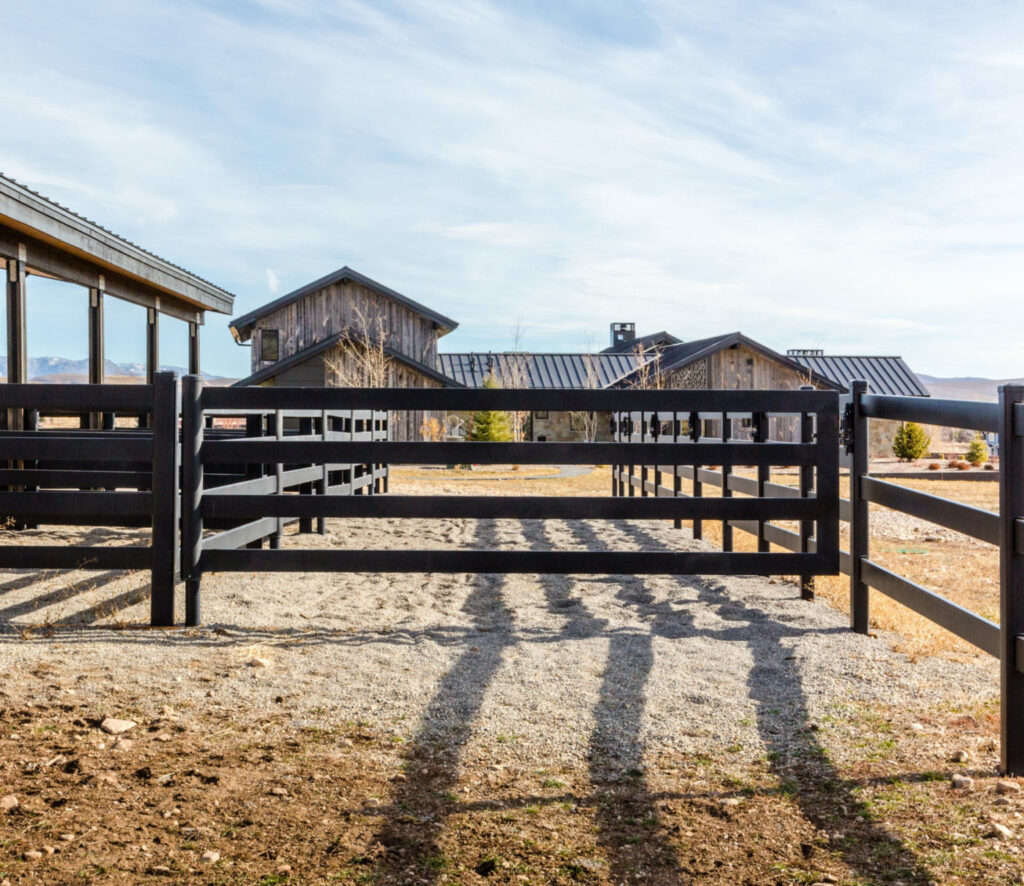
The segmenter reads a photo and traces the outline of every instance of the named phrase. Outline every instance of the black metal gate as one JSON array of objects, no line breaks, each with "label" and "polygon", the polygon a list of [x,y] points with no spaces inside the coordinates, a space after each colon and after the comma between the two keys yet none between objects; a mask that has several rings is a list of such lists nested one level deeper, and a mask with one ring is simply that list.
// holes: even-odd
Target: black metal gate
[{"label": "black metal gate", "polygon": [[[546,390],[456,389],[204,388],[196,377],[186,377],[183,388],[182,576],[186,581],[186,621],[200,623],[200,580],[206,571],[336,571],[594,574],[836,574],[838,570],[838,396],[833,392],[811,391]],[[211,545],[202,532],[207,521],[309,520],[328,517],[584,519],[692,519],[738,521],[790,520],[816,526],[817,550],[800,552],[663,551],[625,552],[591,551],[255,549],[241,546]],[[813,471],[815,495],[808,497],[769,496],[753,498],[487,496],[327,495],[308,489],[295,494],[239,492],[210,494],[203,473],[215,465],[275,466],[276,473],[324,463],[375,465],[468,463],[486,464],[679,465],[755,466],[762,472],[773,466],[794,466]],[[397,442],[366,435],[349,439],[267,438],[205,439],[206,414],[219,410],[262,412],[288,410],[476,411],[481,410],[587,412],[611,416],[637,410],[677,423],[690,414],[713,413],[728,420],[759,422],[762,416],[813,417],[815,432],[807,442],[773,442],[761,439],[680,439],[651,441],[475,443],[457,442]]]}]

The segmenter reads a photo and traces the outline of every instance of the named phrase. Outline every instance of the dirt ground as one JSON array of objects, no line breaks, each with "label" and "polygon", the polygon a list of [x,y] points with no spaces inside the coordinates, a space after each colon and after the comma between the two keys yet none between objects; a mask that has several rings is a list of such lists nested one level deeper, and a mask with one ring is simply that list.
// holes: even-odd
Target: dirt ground
[{"label": "dirt ground", "polygon": [[[742,884],[1022,883],[1022,784],[998,779],[998,703],[991,665],[954,646],[883,633],[876,639],[851,636],[830,602],[802,603],[786,582],[689,583],[641,579],[588,586],[575,581],[513,585],[488,577],[430,581],[414,590],[374,576],[355,578],[341,610],[333,590],[297,577],[270,585],[257,576],[221,576],[210,582],[207,628],[144,630],[145,589],[127,575],[98,588],[79,588],[80,576],[3,574],[0,585],[0,884],[63,883]],[[608,473],[601,470],[573,478],[467,479],[395,472],[393,491],[516,494],[607,494]],[[939,546],[930,554],[903,554],[895,540],[892,555],[913,566],[939,558]],[[100,728],[107,716],[134,722],[120,739]],[[766,639],[752,658],[743,639],[756,627]],[[505,543],[532,538],[498,527]],[[414,534],[395,543],[423,544]]]}]

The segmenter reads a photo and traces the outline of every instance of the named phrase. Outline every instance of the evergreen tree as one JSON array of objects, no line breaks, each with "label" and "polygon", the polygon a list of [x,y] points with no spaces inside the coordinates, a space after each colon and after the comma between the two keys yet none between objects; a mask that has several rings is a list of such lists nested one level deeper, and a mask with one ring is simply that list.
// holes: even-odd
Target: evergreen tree
[{"label": "evergreen tree", "polygon": [[922,426],[914,422],[907,422],[901,424],[895,435],[892,448],[894,454],[901,460],[913,461],[923,457],[929,452],[931,440],[924,430]]},{"label": "evergreen tree", "polygon": [[[493,410],[481,410],[474,413],[468,439],[477,442],[507,442],[513,439],[511,417],[508,412]],[[492,374],[485,379],[483,387],[491,389],[499,387]]]},{"label": "evergreen tree", "polygon": [[988,448],[981,435],[977,434],[969,445],[964,459],[976,468],[989,459]]}]

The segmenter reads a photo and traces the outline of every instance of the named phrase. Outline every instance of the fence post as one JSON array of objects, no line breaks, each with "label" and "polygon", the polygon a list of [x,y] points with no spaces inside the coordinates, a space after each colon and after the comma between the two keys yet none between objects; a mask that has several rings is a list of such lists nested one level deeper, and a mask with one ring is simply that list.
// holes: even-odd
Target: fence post
[{"label": "fence post", "polygon": [[[673,497],[678,498],[681,493],[681,478],[679,473],[680,467],[677,465],[673,465]],[[677,444],[679,440],[680,422],[678,412],[673,412],[672,416],[673,428],[673,443]],[[682,518],[676,517],[673,524],[675,529],[682,529]]]},{"label": "fence post", "polygon": [[[800,412],[800,442],[806,444],[813,443],[815,436],[814,419],[813,414],[806,412]],[[805,465],[800,467],[800,475],[799,488],[801,498],[807,498],[814,489],[814,465]],[[814,521],[807,520],[800,523],[800,553],[809,553],[811,539],[814,531]],[[805,574],[799,577],[801,594],[801,598],[813,602],[815,595],[814,576]],[[800,386],[801,391],[814,391],[814,387],[810,385]]]},{"label": "fence post", "polygon": [[[702,432],[702,422],[699,412],[689,412],[690,438],[693,443],[699,443]],[[701,468],[700,464],[693,464],[692,469],[692,493],[694,498],[702,498],[702,484],[699,478],[699,473]],[[692,537],[696,540],[701,540],[703,536],[703,522],[696,518],[692,522]]]},{"label": "fence post", "polygon": [[[285,519],[278,516],[275,520],[276,529],[269,537],[269,549],[279,549],[281,545]],[[276,409],[271,416],[273,423],[273,436],[275,440],[280,441],[284,439],[284,428],[283,413],[281,409]],[[284,463],[278,462],[273,465],[275,481],[275,495],[280,496],[284,494]]]},{"label": "fence post", "polygon": [[203,379],[193,374],[182,378],[182,541],[181,574],[185,584],[185,618],[187,626],[198,626],[201,622],[201,600],[200,596],[203,519],[201,510],[204,480],[204,474],[201,456],[206,424],[202,404]]},{"label": "fence post", "polygon": [[1024,537],[1024,385],[1000,386],[999,470],[1000,494],[1000,620],[1002,647],[1001,654],[1001,763],[1004,774],[1015,776],[1024,775],[1024,674],[1018,669],[1024,662],[1017,661],[1016,650],[1018,637],[1024,634],[1024,544],[1020,544]]},{"label": "fence post", "polygon": [[[722,520],[722,552],[733,552],[733,528],[729,520]],[[732,491],[729,486],[729,478],[732,471],[731,466],[721,465],[722,485],[722,498],[732,497]],[[728,417],[728,413],[722,412],[721,442],[726,443],[731,439],[732,431],[732,420]]]},{"label": "fence post", "polygon": [[153,382],[152,444],[152,499],[151,626],[173,626],[175,613],[175,596],[178,518],[178,451],[177,382],[172,372],[157,372]]},{"label": "fence post", "polygon": [[851,521],[850,540],[851,549],[850,598],[850,621],[852,631],[868,634],[869,616],[869,589],[862,579],[862,561],[869,557],[869,503],[862,495],[862,479],[869,471],[868,419],[862,414],[862,399],[869,389],[868,382],[861,380],[853,380],[850,385],[852,397],[848,415],[850,426],[847,430],[851,456],[850,481]]},{"label": "fence post", "polygon": [[[754,413],[753,419],[754,431],[757,443],[767,443],[769,436],[769,419],[767,413],[763,412]],[[766,495],[766,487],[770,479],[770,465],[757,465],[757,497],[763,499]],[[765,534],[765,520],[758,520],[758,553],[765,553],[770,552],[770,545]]]}]

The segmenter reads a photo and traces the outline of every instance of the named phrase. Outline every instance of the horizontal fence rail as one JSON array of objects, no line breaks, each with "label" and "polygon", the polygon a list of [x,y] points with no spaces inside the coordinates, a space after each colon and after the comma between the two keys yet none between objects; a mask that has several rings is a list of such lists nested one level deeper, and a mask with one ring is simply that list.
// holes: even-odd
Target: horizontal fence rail
[{"label": "horizontal fence rail", "polygon": [[[150,528],[148,546],[0,545],[0,567],[15,569],[148,569],[151,574],[151,621],[155,626],[175,623],[175,576],[184,578],[186,623],[197,624],[203,571],[363,571],[798,575],[803,596],[812,599],[814,576],[842,572],[850,576],[851,628],[868,632],[870,588],[888,596],[1001,660],[1003,769],[1024,775],[1024,386],[1004,386],[998,404],[873,395],[865,382],[853,382],[840,442],[838,396],[830,391],[530,390],[480,389],[206,388],[193,376],[178,384],[170,373],[158,373],[153,385],[0,385],[0,511],[16,530],[44,523]],[[722,524],[722,551],[570,551],[281,549],[284,526],[298,520],[299,533],[324,532],[326,518],[674,520],[676,527],[689,520],[698,540],[708,519]],[[869,475],[868,426],[871,420],[920,422],[999,434],[1000,507],[997,514]],[[886,507],[998,546],[1000,557],[1000,615],[998,625],[870,559],[870,505]],[[396,464],[611,464],[612,496],[414,496],[389,494],[389,465]],[[482,410],[594,412],[612,416],[612,440],[598,443],[504,443],[402,442],[389,438],[391,413]],[[757,537],[756,553],[733,550],[734,530]],[[839,498],[839,465],[851,471],[850,500]],[[79,429],[40,422],[50,417],[79,416]],[[839,549],[839,521],[850,525],[850,551]],[[793,469],[793,486],[773,481],[772,470]],[[115,427],[121,417],[138,418],[138,428]]]},{"label": "horizontal fence rail", "polygon": [[[881,592],[1001,661],[1001,750],[1003,771],[1016,775],[1024,774],[1024,530],[1024,386],[1012,385],[1000,388],[998,403],[989,403],[871,395],[866,381],[852,384],[852,399],[847,411],[847,448],[851,455],[851,554],[849,560],[851,583],[851,627],[866,633],[869,620],[869,587]],[[998,513],[984,510],[871,477],[868,468],[868,422],[872,419],[920,423],[998,433],[1000,501]],[[875,503],[997,546],[1000,554],[1000,616],[999,625],[885,568],[870,558],[870,503]]]},{"label": "horizontal fence rail", "polygon": [[[0,512],[14,530],[32,528],[40,524],[150,528],[148,546],[8,544],[0,547],[0,567],[14,569],[148,569],[150,573],[150,623],[165,626],[174,624],[174,589],[178,567],[178,418],[177,385],[172,373],[158,373],[152,385],[79,385],[0,384]],[[81,416],[83,427],[40,428],[40,415]],[[138,417],[145,429],[113,428],[113,413]],[[112,416],[106,429],[90,428],[87,412]]]},{"label": "horizontal fence rail", "polygon": [[[208,570],[360,570],[383,571],[768,574],[796,568],[819,573],[835,572],[839,566],[834,544],[792,555],[682,552],[375,550],[254,550],[205,532],[211,522],[347,517],[513,519],[688,519],[832,521],[824,536],[838,536],[838,397],[832,392],[710,392],[598,390],[568,391],[485,389],[210,389],[186,378],[183,396],[184,496],[186,607],[190,623],[199,621],[201,576]],[[667,456],[681,464],[767,465],[780,464],[806,465],[829,475],[819,499],[774,498],[706,500],[528,496],[513,497],[388,495],[330,498],[311,492],[281,495],[267,482],[210,487],[203,478],[216,464],[301,466],[319,462],[378,464],[598,464]],[[607,442],[587,443],[404,442],[372,437],[357,428],[349,439],[322,439],[316,435],[213,438],[205,434],[208,413],[238,414],[247,410],[349,410],[416,411],[582,409],[611,413],[622,404],[638,404],[681,414],[750,415],[752,410],[783,414],[813,412],[825,428],[821,440],[754,444],[744,440],[712,441],[696,447],[666,443]]]}]

